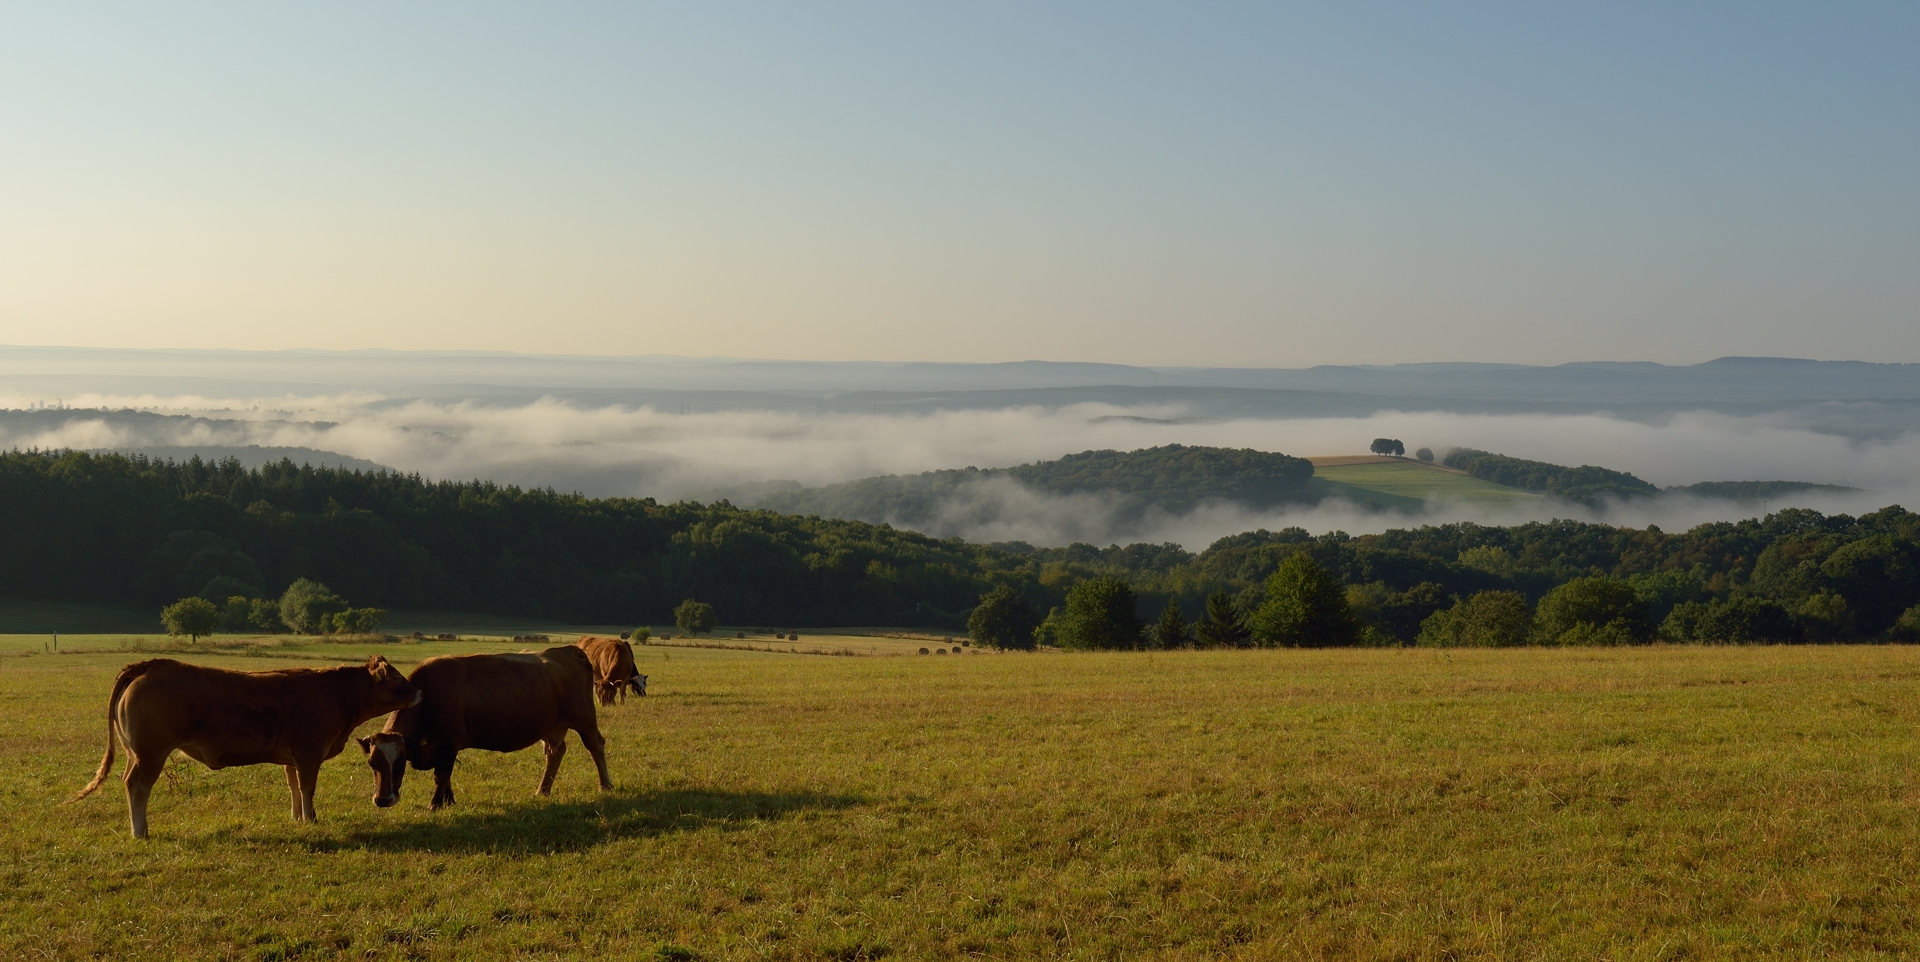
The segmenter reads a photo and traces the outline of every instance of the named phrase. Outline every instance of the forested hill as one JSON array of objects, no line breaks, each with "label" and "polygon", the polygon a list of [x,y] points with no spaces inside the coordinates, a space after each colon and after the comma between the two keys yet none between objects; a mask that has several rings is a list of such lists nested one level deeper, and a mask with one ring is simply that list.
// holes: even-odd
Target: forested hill
[{"label": "forested hill", "polygon": [[1307,486],[1314,468],[1307,459],[1257,450],[1173,445],[1126,452],[1095,450],[1008,468],[944,470],[912,475],[890,475],[761,496],[757,505],[775,511],[920,526],[933,519],[959,488],[1003,478],[1048,494],[1090,494],[1116,499],[1123,513],[1140,513],[1152,507],[1179,514],[1207,501],[1232,501],[1260,509],[1310,499]]},{"label": "forested hill", "polygon": [[1662,489],[1629,473],[1588,465],[1572,467],[1511,457],[1468,448],[1456,448],[1446,456],[1443,463],[1450,467],[1467,471],[1472,477],[1511,487],[1548,494],[1577,503],[1593,504],[1607,497],[1626,499],[1658,495]]},{"label": "forested hill", "polygon": [[17,451],[0,455],[0,595],[27,599],[160,604],[195,592],[277,595],[298,577],[321,580],[357,606],[474,610],[577,623],[666,622],[674,605],[689,597],[712,603],[725,624],[960,626],[983,593],[1004,583],[1040,612],[1061,604],[1070,588],[1091,578],[1114,577],[1130,583],[1149,617],[1170,599],[1197,613],[1211,593],[1225,590],[1245,612],[1264,603],[1268,580],[1287,559],[1304,554],[1333,574],[1379,638],[1411,641],[1422,620],[1460,599],[1494,590],[1533,603],[1576,580],[1597,578],[1624,595],[1639,624],[1660,624],[1671,611],[1697,611],[1722,621],[1761,618],[1776,639],[1883,638],[1920,599],[1920,516],[1894,506],[1858,518],[1799,509],[1672,534],[1561,520],[1502,528],[1460,523],[1358,536],[1258,531],[1223,538],[1196,556],[1176,545],[1030,547],[940,540],[879,525],[702,504],[590,498],[476,482],[428,482],[416,476],[278,464],[250,470],[237,461],[181,463],[122,456]]}]

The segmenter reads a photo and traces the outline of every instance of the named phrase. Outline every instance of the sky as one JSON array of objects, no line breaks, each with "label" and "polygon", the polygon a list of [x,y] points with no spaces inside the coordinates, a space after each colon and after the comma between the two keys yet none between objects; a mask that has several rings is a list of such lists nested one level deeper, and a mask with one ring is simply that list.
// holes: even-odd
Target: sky
[{"label": "sky", "polygon": [[716,4],[10,4],[0,8],[0,343],[127,347],[394,349],[876,360],[1080,360],[1155,365],[1266,366],[1459,360],[1541,363],[1611,359],[1690,363],[1730,354],[1920,362],[1920,4]]}]

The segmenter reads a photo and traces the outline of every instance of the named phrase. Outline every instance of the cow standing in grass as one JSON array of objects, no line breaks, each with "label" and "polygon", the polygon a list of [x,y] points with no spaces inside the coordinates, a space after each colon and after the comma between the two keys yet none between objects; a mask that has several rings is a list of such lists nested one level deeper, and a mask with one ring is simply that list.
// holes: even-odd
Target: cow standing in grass
[{"label": "cow standing in grass", "polygon": [[340,753],[354,728],[373,717],[420,704],[421,694],[382,656],[374,655],[362,666],[241,672],[157,659],[126,665],[116,677],[108,705],[106,753],[93,780],[75,796],[75,801],[100,788],[112,770],[117,742],[124,746],[130,759],[125,778],[133,837],[147,838],[147,804],[152,787],[175,748],[212,769],[255,764],[284,765],[295,821],[315,821],[313,798],[320,764]]},{"label": "cow standing in grass", "polygon": [[375,804],[383,808],[397,804],[406,767],[435,772],[435,792],[430,806],[436,810],[455,801],[450,779],[459,751],[470,748],[510,753],[542,741],[547,761],[537,794],[548,795],[566,749],[566,731],[575,730],[597,765],[600,788],[612,788],[594,706],[594,671],[585,653],[575,646],[560,646],[534,653],[449,656],[425,660],[408,679],[423,694],[420,703],[394,712],[381,732],[358,740],[376,777]]},{"label": "cow standing in grass", "polygon": [[641,697],[645,697],[647,676],[638,673],[632,647],[628,641],[600,636],[584,636],[575,643],[587,656],[593,667],[596,693],[601,706],[613,705],[617,693],[622,704],[628,690]]}]

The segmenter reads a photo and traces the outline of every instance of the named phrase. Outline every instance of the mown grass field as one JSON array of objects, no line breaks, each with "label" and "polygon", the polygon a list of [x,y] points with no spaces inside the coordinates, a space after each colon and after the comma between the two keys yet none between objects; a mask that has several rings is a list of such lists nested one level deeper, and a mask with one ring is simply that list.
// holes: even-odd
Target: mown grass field
[{"label": "mown grass field", "polygon": [[[31,637],[0,644],[0,954],[8,958],[1192,958],[1905,958],[1917,953],[1920,650],[1905,647],[1657,648],[1622,650],[1385,650],[853,657],[642,648],[653,695],[601,713],[618,790],[602,795],[576,743],[551,800],[533,799],[539,753],[462,755],[454,809],[427,812],[428,779],[415,772],[397,809],[375,810],[357,751],[323,769],[317,826],[290,823],[282,773],[268,766],[209,772],[184,759],[155,789],[152,840],[131,842],[117,780],[100,796],[61,806],[99,761],[109,680],[132,653],[44,655]],[[239,669],[359,660],[372,645],[323,645],[190,656]],[[378,645],[396,663],[510,642]]]},{"label": "mown grass field", "polygon": [[[1489,505],[1502,505],[1539,501],[1541,495],[1473,478],[1464,474],[1414,462],[1396,461],[1390,462],[1315,466],[1315,480],[1349,487],[1394,499],[1404,499],[1415,502],[1436,501]],[[1385,507],[1398,507],[1400,502],[1373,497]],[[1369,495],[1347,494],[1350,499],[1365,498]]]}]

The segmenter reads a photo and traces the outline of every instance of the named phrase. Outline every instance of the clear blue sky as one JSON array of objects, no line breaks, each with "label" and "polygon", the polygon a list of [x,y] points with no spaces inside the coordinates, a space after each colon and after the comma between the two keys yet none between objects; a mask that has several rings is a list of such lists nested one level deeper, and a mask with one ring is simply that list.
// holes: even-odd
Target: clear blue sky
[{"label": "clear blue sky", "polygon": [[1735,353],[1920,362],[1920,4],[1382,4],[518,5],[13,4],[0,11],[0,343],[147,346],[478,348],[545,352],[944,360],[1075,359],[1154,364],[1295,365],[1368,361],[1647,359],[1682,363]]}]

